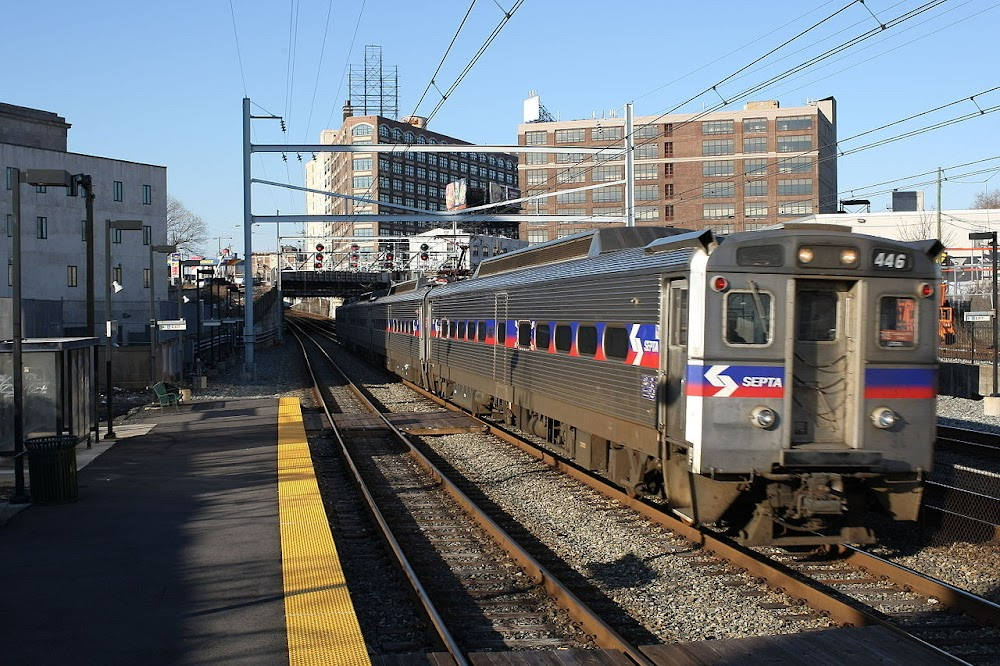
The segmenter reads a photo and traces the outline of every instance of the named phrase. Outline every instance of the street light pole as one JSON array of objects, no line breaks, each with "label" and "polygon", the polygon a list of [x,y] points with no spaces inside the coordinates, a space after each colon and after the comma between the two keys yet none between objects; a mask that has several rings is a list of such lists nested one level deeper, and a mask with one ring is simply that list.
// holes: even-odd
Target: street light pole
[{"label": "street light pole", "polygon": [[106,381],[107,429],[104,439],[112,439],[116,438],[113,428],[114,415],[113,410],[112,348],[112,334],[111,303],[112,287],[111,264],[111,238],[112,230],[142,230],[144,222],[137,220],[112,220],[108,219],[106,227],[105,260],[105,297],[106,345],[105,349]]},{"label": "street light pole", "polygon": [[169,254],[175,252],[177,248],[176,245],[155,245],[151,244],[149,253],[150,263],[149,285],[150,295],[150,387],[157,382],[157,347],[158,341],[157,318],[155,303],[155,274],[154,257],[155,253]]}]

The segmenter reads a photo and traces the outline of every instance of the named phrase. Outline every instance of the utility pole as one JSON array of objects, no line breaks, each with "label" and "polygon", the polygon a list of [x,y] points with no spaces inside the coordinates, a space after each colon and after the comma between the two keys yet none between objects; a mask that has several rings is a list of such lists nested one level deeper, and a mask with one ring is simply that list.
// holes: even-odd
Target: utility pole
[{"label": "utility pole", "polygon": [[941,167],[938,167],[937,172],[938,172],[937,187],[937,204],[936,227],[936,237],[941,240],[942,228],[942,171]]}]

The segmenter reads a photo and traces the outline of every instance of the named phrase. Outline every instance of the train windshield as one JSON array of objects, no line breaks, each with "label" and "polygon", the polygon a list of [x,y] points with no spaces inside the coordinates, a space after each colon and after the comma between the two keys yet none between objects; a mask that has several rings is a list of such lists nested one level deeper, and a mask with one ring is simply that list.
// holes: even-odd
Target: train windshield
[{"label": "train windshield", "polygon": [[752,291],[735,291],[727,294],[726,303],[726,341],[730,344],[765,345],[770,342],[770,333],[773,329],[772,318],[771,295],[756,289]]},{"label": "train windshield", "polygon": [[879,313],[879,346],[892,348],[911,347],[915,345],[915,327],[916,301],[911,297],[884,297],[880,300]]}]

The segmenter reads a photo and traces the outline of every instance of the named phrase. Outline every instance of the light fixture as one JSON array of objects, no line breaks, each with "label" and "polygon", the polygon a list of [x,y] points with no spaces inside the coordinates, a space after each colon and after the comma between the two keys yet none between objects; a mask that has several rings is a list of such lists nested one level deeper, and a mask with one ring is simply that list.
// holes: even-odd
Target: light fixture
[{"label": "light fixture", "polygon": [[115,294],[120,293],[124,288],[121,284],[116,281],[114,281],[110,284],[112,284],[112,288]]},{"label": "light fixture", "polygon": [[771,429],[777,423],[778,417],[776,412],[771,408],[763,406],[758,406],[751,411],[751,422],[757,427],[766,430]]},{"label": "light fixture", "polygon": [[870,418],[874,426],[880,429],[890,429],[897,424],[899,417],[894,411],[886,407],[878,407],[871,413]]}]

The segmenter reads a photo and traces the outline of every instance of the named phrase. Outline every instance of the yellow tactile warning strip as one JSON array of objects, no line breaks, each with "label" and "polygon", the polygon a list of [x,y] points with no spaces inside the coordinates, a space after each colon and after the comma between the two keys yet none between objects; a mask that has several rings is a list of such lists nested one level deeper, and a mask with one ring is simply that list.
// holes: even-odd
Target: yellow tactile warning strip
[{"label": "yellow tactile warning strip", "polygon": [[294,398],[280,398],[278,414],[278,491],[288,653],[290,666],[302,664],[335,664],[370,666],[371,662],[356,617],[319,492],[306,438],[299,401]]}]

